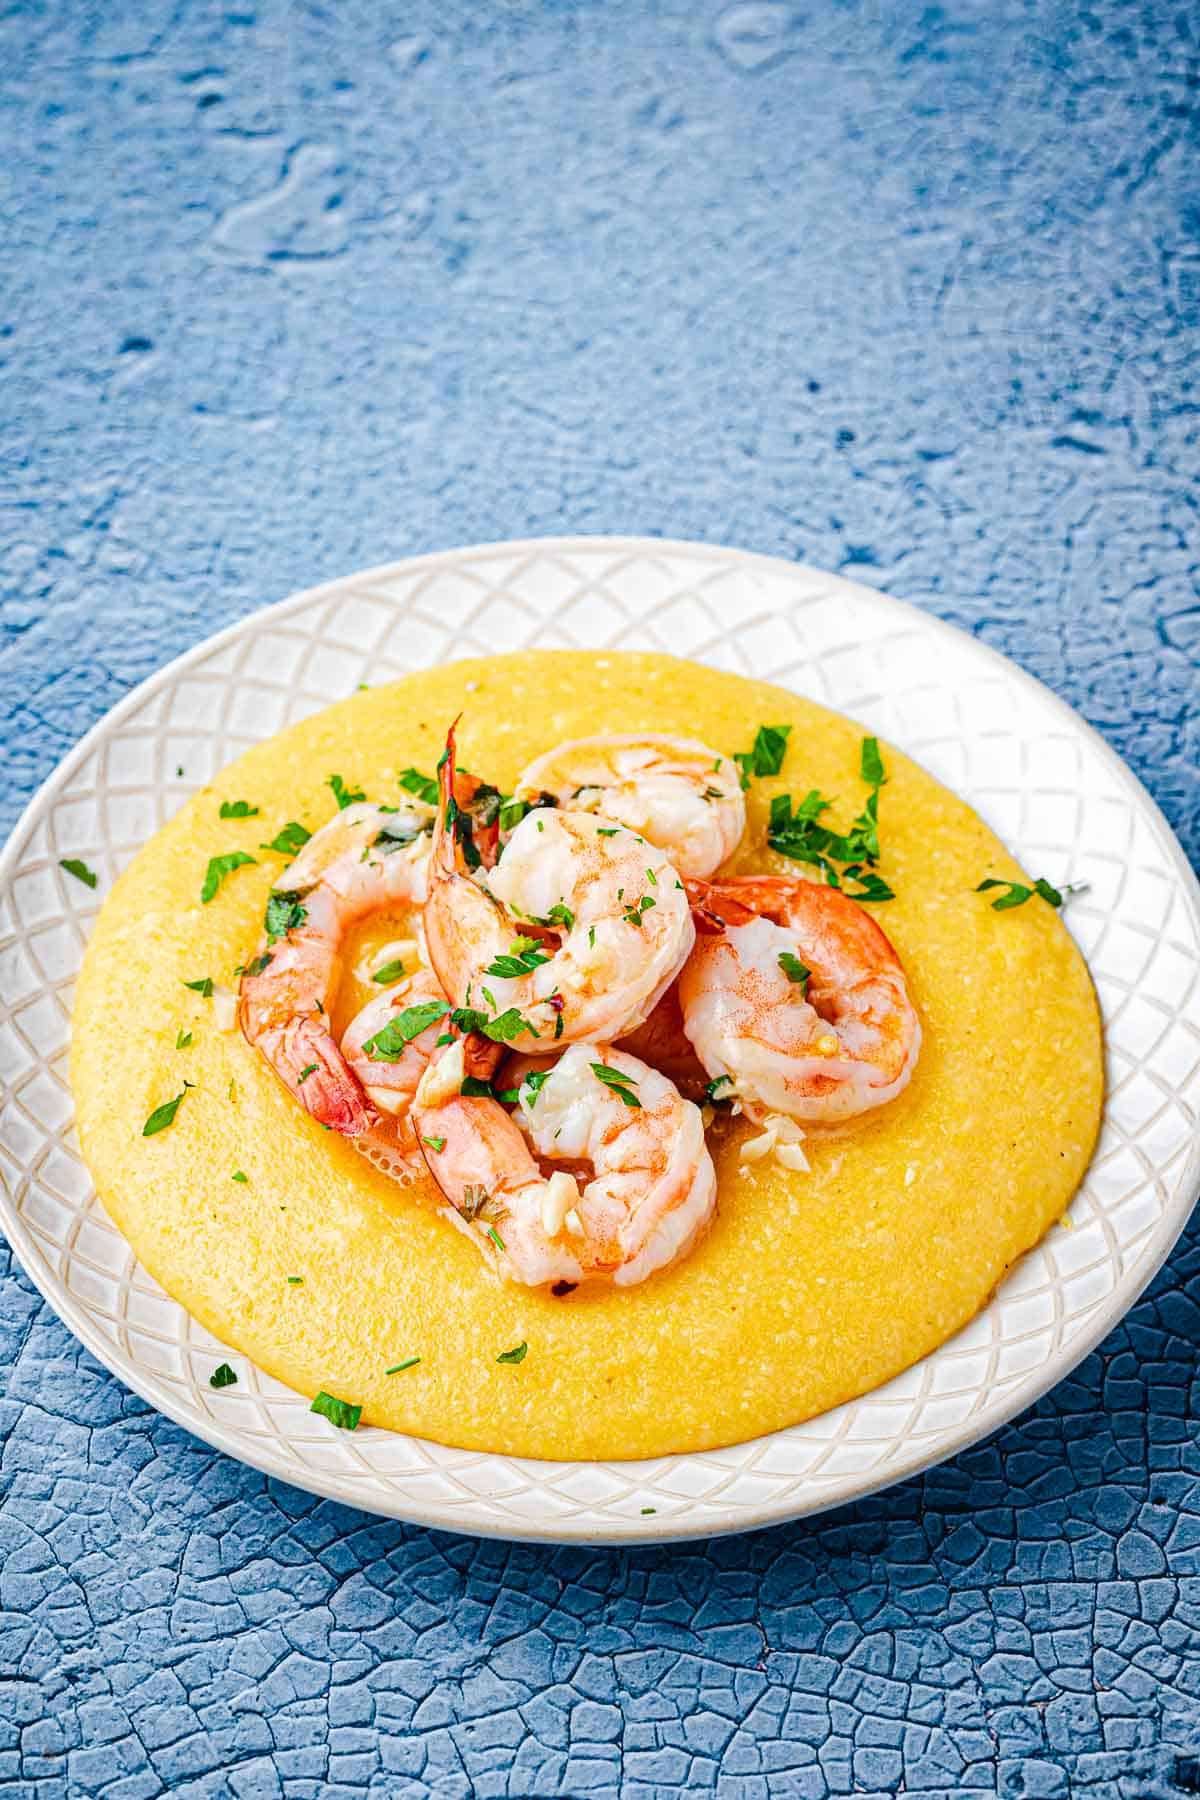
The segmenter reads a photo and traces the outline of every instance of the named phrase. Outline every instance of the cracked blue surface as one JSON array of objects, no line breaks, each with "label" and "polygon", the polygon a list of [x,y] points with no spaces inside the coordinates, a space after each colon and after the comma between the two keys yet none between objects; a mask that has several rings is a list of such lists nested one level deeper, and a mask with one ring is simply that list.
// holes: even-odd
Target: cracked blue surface
[{"label": "cracked blue surface", "polygon": [[[48,3],[0,9],[0,683],[4,828],[62,754],[132,684],[219,626],[320,577],[454,543],[558,531],[653,532],[731,542],[857,574],[965,626],[1050,682],[1135,766],[1194,855],[1200,846],[1196,335],[1200,320],[1197,13],[1171,4],[577,4]],[[1146,1298],[1071,1379],[988,1443],[917,1481],[814,1522],[705,1546],[621,1553],[508,1548],[382,1523],[313,1499],[221,1458],[147,1410],[75,1345],[8,1260],[0,1261],[0,1792],[17,1796],[599,1796],[936,1794],[1172,1800],[1200,1792],[1199,1231],[1192,1229]]]}]

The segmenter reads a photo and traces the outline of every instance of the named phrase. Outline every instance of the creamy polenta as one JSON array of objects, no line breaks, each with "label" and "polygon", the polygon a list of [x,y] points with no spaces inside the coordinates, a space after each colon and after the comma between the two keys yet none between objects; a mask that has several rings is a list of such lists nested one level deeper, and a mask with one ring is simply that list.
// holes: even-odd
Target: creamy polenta
[{"label": "creamy polenta", "polygon": [[[401,770],[432,770],[457,713],[461,761],[508,791],[522,766],[559,740],[636,729],[700,738],[725,752],[747,749],[760,722],[794,727],[780,774],[751,783],[747,834],[727,870],[801,872],[763,846],[770,797],[817,788],[835,799],[830,821],[843,829],[861,804],[860,727],[786,691],[659,655],[537,652],[446,665],[352,697],[248,752],[193,798],[140,853],[109,895],[88,948],[75,999],[71,1067],[82,1147],[102,1200],[155,1278],[218,1337],[306,1395],[324,1391],[362,1408],[362,1421],[466,1447],[554,1458],[632,1458],[720,1446],[797,1422],[873,1388],[935,1347],[975,1315],[1009,1267],[1062,1215],[1093,1151],[1102,1103],[1101,1035],[1095,998],[1083,960],[1056,913],[1041,898],[999,913],[974,889],[985,876],[1019,879],[1021,870],[969,807],[886,744],[887,779],[880,801],[881,870],[896,897],[874,911],[901,955],[924,1027],[924,1043],[913,1080],[896,1101],[832,1133],[808,1132],[809,1173],[738,1160],[746,1124],[721,1121],[709,1135],[720,1178],[717,1218],[696,1250],[636,1288],[582,1288],[565,1298],[500,1282],[436,1207],[432,1181],[401,1188],[305,1115],[238,1031],[219,1028],[220,1003],[185,983],[236,984],[233,971],[256,953],[268,889],[287,859],[263,847],[291,819],[314,829],[334,812],[331,775],[376,800],[396,800]],[[349,943],[335,1021],[339,1029],[371,995],[371,954],[406,933],[404,918],[374,918]],[[199,899],[209,859],[241,850],[257,861],[231,869],[208,904]],[[183,1091],[169,1127],[144,1137],[148,1115]],[[221,819],[220,802],[247,801],[255,815]],[[520,1363],[496,1358],[524,1342]]]}]

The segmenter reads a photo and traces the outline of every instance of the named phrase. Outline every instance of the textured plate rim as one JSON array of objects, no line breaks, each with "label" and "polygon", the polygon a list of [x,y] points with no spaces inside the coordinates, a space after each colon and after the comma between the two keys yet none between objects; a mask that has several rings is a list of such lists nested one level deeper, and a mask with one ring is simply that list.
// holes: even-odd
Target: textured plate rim
[{"label": "textured plate rim", "polygon": [[[119,1355],[92,1325],[89,1308],[64,1285],[41,1277],[36,1258],[22,1254],[27,1233],[6,1183],[0,1178],[0,1223],[21,1269],[63,1324],[105,1368],[153,1408],[194,1437],[267,1476],[358,1510],[452,1533],[515,1542],[647,1546],[729,1535],[812,1517],[893,1487],[981,1442],[1030,1407],[1079,1366],[1138,1300],[1169,1257],[1191,1214],[1200,1190],[1200,1143],[1193,1143],[1169,1206],[1153,1228],[1152,1243],[1098,1305],[1068,1346],[1046,1357],[1010,1393],[915,1446],[879,1476],[869,1472],[844,1477],[839,1488],[798,1504],[795,1497],[765,1502],[728,1522],[630,1518],[622,1531],[611,1518],[595,1528],[575,1520],[550,1521],[546,1529],[450,1518],[434,1503],[382,1506],[334,1490],[336,1471],[327,1482],[279,1466],[235,1430],[205,1419],[203,1426],[153,1386],[132,1358]],[[971,654],[1029,688],[1071,733],[1083,739],[1134,803],[1175,873],[1194,925],[1200,930],[1200,882],[1155,798],[1101,734],[1044,682],[970,632],[887,592],[806,564],[729,545],[665,537],[597,533],[530,537],[471,544],[412,555],[330,579],[254,610],[197,643],[153,672],[108,710],[63,757],[24,807],[0,852],[0,890],[7,889],[27,836],[79,767],[115,727],[176,676],[253,630],[334,595],[352,584],[371,585],[469,558],[585,553],[671,555],[728,560],[796,578],[808,576],[857,591],[909,618],[924,631],[969,645]],[[681,1462],[707,1451],[646,1459],[657,1464]]]}]

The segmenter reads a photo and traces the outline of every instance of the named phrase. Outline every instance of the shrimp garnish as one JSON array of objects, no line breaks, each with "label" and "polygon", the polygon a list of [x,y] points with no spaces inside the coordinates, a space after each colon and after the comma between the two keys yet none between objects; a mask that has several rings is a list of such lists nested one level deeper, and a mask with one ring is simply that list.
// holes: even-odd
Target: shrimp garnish
[{"label": "shrimp garnish", "polygon": [[[438,981],[430,970],[420,968],[368,1002],[351,1021],[341,1039],[341,1054],[380,1118],[355,1139],[355,1147],[384,1172],[402,1181],[428,1172],[410,1112],[421,1077],[443,1047],[460,1035]],[[473,1035],[464,1049],[464,1070],[481,1081],[489,1080],[503,1051],[503,1046]]]},{"label": "shrimp garnish", "polygon": [[519,1085],[516,1109],[511,1116],[497,1100],[456,1093],[459,1047],[446,1050],[419,1085],[412,1115],[430,1168],[447,1201],[447,1215],[468,1234],[501,1275],[520,1284],[573,1286],[588,1279],[632,1286],[687,1253],[709,1220],[716,1201],[716,1179],[699,1110],[664,1076],[633,1057],[596,1043],[570,1045],[551,1069],[530,1070]]},{"label": "shrimp garnish", "polygon": [[681,977],[679,987],[685,1029],[712,1081],[721,1099],[737,1100],[751,1117],[762,1121],[774,1114],[809,1122],[839,1122],[888,1102],[901,1092],[912,1075],[921,1044],[921,1029],[901,963],[892,944],[864,908],[838,890],[794,877],[748,876],[717,884],[689,883],[700,926],[696,948]]},{"label": "shrimp garnish", "polygon": [[395,810],[361,802],[346,807],[315,834],[275,882],[267,907],[266,937],[241,980],[239,1018],[247,1042],[259,1048],[285,1086],[313,1118],[346,1136],[359,1136],[379,1118],[330,1033],[328,1008],[339,978],[341,941],[351,924],[376,910],[418,907],[424,902],[431,816],[427,809],[406,805]]},{"label": "shrimp garnish", "polygon": [[668,856],[634,832],[591,814],[536,807],[517,824],[492,870],[468,867],[461,809],[454,799],[454,729],[439,774],[441,805],[434,840],[424,926],[430,961],[454,1004],[516,1019],[519,1048],[533,1050],[537,1039],[556,1044],[588,1039],[610,1042],[646,1019],[688,958],[695,936],[687,894]]},{"label": "shrimp garnish", "polygon": [[560,805],[623,824],[669,853],[675,866],[684,876],[709,877],[734,852],[745,830],[746,808],[738,771],[732,760],[700,742],[658,734],[598,736],[564,743],[530,763],[518,779],[514,797],[527,800],[544,792],[554,795]]}]

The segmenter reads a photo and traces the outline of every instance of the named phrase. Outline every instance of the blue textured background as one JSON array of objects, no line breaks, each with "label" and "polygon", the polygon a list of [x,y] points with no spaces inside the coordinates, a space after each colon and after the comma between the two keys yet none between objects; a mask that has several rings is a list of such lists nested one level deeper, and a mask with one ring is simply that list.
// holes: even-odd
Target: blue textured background
[{"label": "blue textured background", "polygon": [[[648,531],[734,542],[858,574],[964,625],[1050,682],[1129,759],[1197,852],[1197,327],[1200,323],[1199,15],[1185,4],[680,4],[75,3],[0,8],[0,715],[4,827],[70,744],[136,681],[219,626],[299,586],[412,551],[527,533]],[[1200,1453],[1197,1448],[1200,1233],[1193,1230],[1147,1298],[1072,1379],[987,1445],[888,1495],[808,1524],[702,1547],[631,1553],[507,1549],[372,1521],[277,1485],[212,1453],[145,1408],[81,1352],[11,1265],[0,1262],[0,1791],[24,1797],[558,1795],[653,1797],[872,1794],[1173,1797],[1200,1792]]]}]

